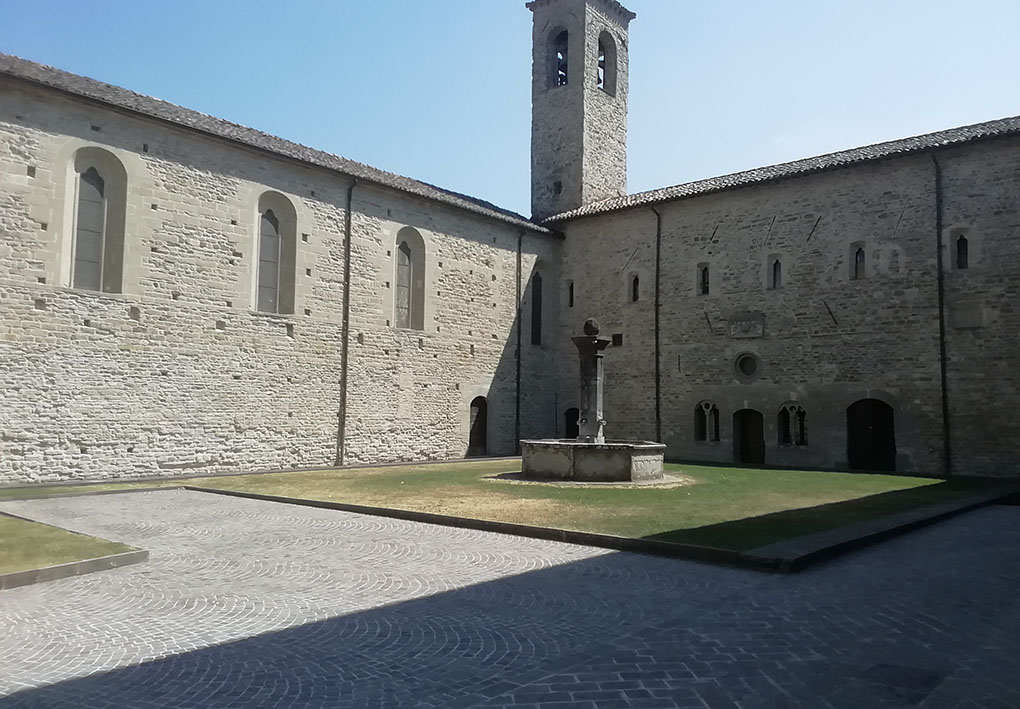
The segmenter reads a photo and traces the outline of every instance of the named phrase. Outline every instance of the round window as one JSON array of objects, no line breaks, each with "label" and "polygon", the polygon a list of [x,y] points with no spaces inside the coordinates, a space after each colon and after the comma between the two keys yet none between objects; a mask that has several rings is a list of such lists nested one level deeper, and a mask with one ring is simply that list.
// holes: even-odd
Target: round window
[{"label": "round window", "polygon": [[759,357],[752,353],[743,353],[737,357],[734,363],[734,370],[737,378],[745,381],[749,381],[757,378],[761,370],[761,361]]}]

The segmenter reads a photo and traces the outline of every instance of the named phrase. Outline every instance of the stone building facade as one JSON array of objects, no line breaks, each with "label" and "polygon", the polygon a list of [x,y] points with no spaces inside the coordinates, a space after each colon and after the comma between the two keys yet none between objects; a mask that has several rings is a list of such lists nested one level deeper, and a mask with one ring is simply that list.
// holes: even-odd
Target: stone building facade
[{"label": "stone building facade", "polygon": [[615,339],[606,357],[608,437],[663,440],[669,459],[943,474],[1020,474],[1013,452],[1020,398],[1020,311],[1020,118],[1005,119],[644,193],[626,196],[627,29],[634,15],[614,0],[534,0],[532,218],[137,94],[9,56],[0,60],[0,484],[282,468],[515,453],[518,438],[570,435],[576,406],[576,365],[569,338],[591,316]]}]

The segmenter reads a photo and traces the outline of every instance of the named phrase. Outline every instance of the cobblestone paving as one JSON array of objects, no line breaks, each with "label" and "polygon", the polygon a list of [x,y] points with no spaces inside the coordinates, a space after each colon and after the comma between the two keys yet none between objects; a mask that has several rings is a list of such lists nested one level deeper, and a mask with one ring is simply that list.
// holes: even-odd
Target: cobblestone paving
[{"label": "cobblestone paving", "polygon": [[0,707],[144,709],[170,707],[681,707],[933,707],[1020,707],[1020,507],[988,508],[802,573],[782,576],[415,523],[182,491],[0,503],[3,510],[150,549],[149,563],[0,592]]}]

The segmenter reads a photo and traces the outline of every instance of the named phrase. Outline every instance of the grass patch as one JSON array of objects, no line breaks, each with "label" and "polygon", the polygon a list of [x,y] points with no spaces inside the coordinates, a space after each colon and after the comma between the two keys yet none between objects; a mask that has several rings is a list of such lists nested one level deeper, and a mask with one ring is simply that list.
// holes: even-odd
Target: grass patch
[{"label": "grass patch", "polygon": [[42,497],[48,495],[88,493],[115,490],[129,490],[133,488],[178,487],[187,483],[184,479],[155,479],[151,480],[126,483],[99,483],[72,485],[67,484],[8,488],[0,488],[0,500],[10,500]]},{"label": "grass patch", "polygon": [[0,515],[0,574],[36,569],[49,566],[133,551],[133,547],[65,530],[45,524]]},{"label": "grass patch", "polygon": [[667,473],[685,478],[687,484],[666,488],[578,487],[516,483],[491,479],[497,474],[520,471],[519,460],[510,459],[198,478],[180,478],[128,483],[0,489],[0,499],[142,487],[191,485],[227,490],[417,511],[496,521],[701,545],[741,551],[807,534],[949,500],[1000,485],[1002,481],[971,479],[944,480],[888,475],[732,468],[691,465],[666,465]]},{"label": "grass patch", "polygon": [[513,483],[489,479],[495,474],[519,470],[519,462],[506,460],[255,475],[192,480],[190,484],[220,489],[445,514],[489,520],[745,550],[785,539],[948,500],[988,488],[992,483],[981,480],[940,480],[902,476],[667,465],[667,472],[690,479],[690,484],[669,488],[572,487]]}]

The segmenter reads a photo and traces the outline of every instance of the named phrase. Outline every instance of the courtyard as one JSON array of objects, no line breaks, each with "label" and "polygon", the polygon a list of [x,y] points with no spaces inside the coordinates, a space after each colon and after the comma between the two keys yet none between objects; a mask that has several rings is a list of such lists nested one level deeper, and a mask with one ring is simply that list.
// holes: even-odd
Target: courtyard
[{"label": "courtyard", "polygon": [[498,534],[181,490],[0,502],[3,511],[151,551],[144,564],[0,592],[0,705],[18,707],[501,707],[1014,707],[1020,705],[1017,586],[1020,582],[1020,509],[1009,506],[991,506],[793,575],[775,575]]}]

